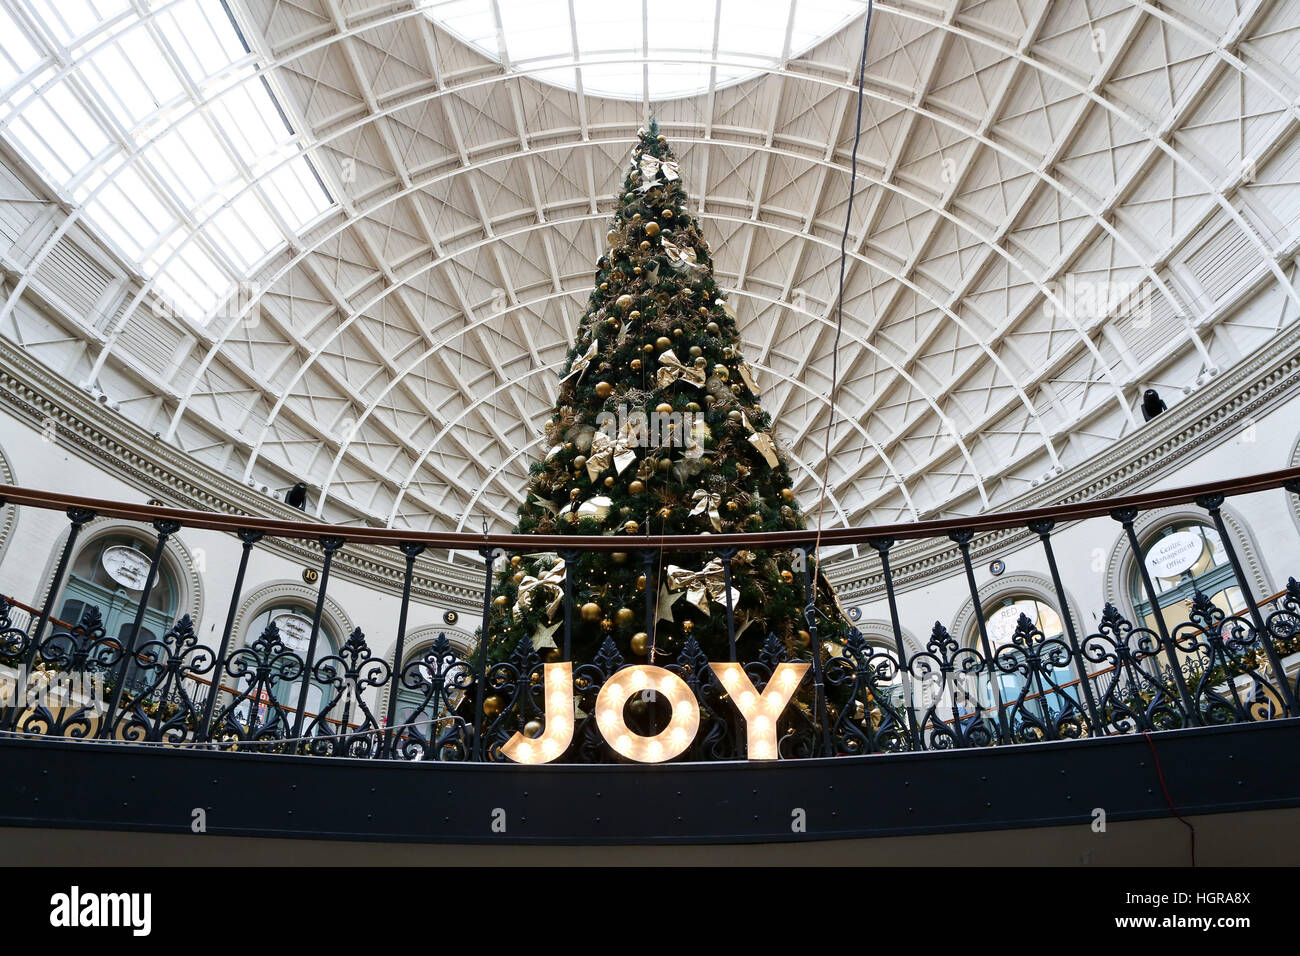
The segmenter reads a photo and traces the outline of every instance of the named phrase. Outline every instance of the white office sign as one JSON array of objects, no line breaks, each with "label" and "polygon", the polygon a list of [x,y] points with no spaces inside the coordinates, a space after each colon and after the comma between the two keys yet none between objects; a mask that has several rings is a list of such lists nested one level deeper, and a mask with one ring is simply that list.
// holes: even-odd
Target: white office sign
[{"label": "white office sign", "polygon": [[301,615],[290,612],[276,616],[273,621],[279,630],[281,642],[289,649],[300,654],[305,654],[309,646],[311,630],[311,620]]},{"label": "white office sign", "polygon": [[120,545],[106,548],[101,557],[102,566],[113,580],[130,590],[143,590],[151,563],[150,557],[145,553],[127,545]]},{"label": "white office sign", "polygon": [[1204,546],[1203,538],[1198,534],[1190,531],[1181,531],[1162,537],[1151,545],[1145,558],[1147,569],[1154,576],[1164,578],[1176,577],[1193,566],[1200,557]]}]

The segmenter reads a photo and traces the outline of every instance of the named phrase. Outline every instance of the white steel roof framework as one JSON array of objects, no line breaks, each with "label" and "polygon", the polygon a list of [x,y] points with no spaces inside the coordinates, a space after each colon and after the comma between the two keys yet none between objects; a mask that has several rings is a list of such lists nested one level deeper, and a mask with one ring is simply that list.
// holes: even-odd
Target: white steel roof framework
[{"label": "white steel roof framework", "polygon": [[[316,486],[315,511],[326,517],[416,528],[510,528],[591,279],[635,132],[653,113],[675,144],[723,285],[740,315],[746,356],[764,374],[764,401],[787,438],[804,504],[816,500],[826,422],[839,236],[843,224],[862,16],[826,0],[778,0],[785,31],[759,56],[736,26],[739,0],[712,0],[664,67],[676,5],[630,0],[632,28],[584,44],[583,1],[562,0],[569,20],[522,49],[509,2],[385,3],[362,0],[77,0],[78,16],[47,0],[5,0],[0,130],[45,181],[61,218],[22,258],[10,257],[0,331],[77,380],[96,383],[159,437],[240,478],[281,487],[300,476]],[[863,143],[850,247],[828,500],[838,522],[855,524],[980,511],[1065,471],[1139,426],[1140,391],[1157,386],[1168,402],[1264,343],[1300,314],[1294,260],[1300,228],[1300,13],[1282,0],[1190,3],[898,0],[876,4],[869,50]],[[54,332],[33,328],[19,306],[82,226],[113,247],[137,279]],[[129,109],[104,85],[111,50],[147,64],[140,37],[153,43],[176,82],[146,81]],[[115,210],[142,187],[159,209],[134,235],[114,229]],[[176,148],[201,127],[194,162],[217,152],[224,162],[180,176]],[[216,39],[193,55],[177,48],[201,15]],[[93,122],[73,163],[58,142]],[[804,51],[818,22],[837,29]],[[54,133],[52,114],[79,121]],[[249,114],[263,132],[244,135]]]}]

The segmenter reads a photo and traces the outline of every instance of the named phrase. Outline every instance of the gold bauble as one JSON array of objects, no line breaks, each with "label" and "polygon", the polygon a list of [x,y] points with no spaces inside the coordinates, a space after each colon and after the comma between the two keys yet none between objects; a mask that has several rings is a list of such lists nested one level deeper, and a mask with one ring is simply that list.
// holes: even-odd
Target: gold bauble
[{"label": "gold bauble", "polygon": [[684,633],[689,634],[693,631],[693,621],[688,619],[682,622],[681,626]]},{"label": "gold bauble", "polygon": [[740,505],[737,501],[733,500],[729,500],[726,504],[727,509],[734,512],[740,509]]},{"label": "gold bauble", "polygon": [[632,371],[640,371],[642,367],[642,363],[641,359],[637,358],[631,360],[630,367]]},{"label": "gold bauble", "polygon": [[611,245],[615,244],[619,238],[619,233],[614,230],[609,230],[606,237],[608,243]]},{"label": "gold bauble", "polygon": [[661,471],[668,471],[672,467],[672,463],[671,459],[665,457],[657,460],[657,468]]},{"label": "gold bauble", "polygon": [[602,380],[595,385],[595,392],[599,398],[604,399],[608,398],[612,394],[613,388],[611,383]]},{"label": "gold bauble", "polygon": [[608,291],[609,286],[608,282],[601,282],[598,288],[602,291]]},{"label": "gold bauble", "polygon": [[655,345],[652,343],[646,343],[643,347],[643,352],[647,354],[652,354],[655,350]]},{"label": "gold bauble", "polygon": [[522,562],[522,558],[519,555],[515,555],[510,558],[510,563],[512,566],[517,568],[521,566]]},{"label": "gold bauble", "polygon": [[603,616],[603,611],[600,605],[594,602],[588,602],[583,604],[580,611],[582,620],[586,622],[595,622],[600,620]]},{"label": "gold bauble", "polygon": [[702,355],[703,351],[701,347],[697,346],[692,346],[689,351],[690,357],[698,357]]},{"label": "gold bauble", "polygon": [[[631,321],[635,321],[641,319],[641,312],[638,310],[634,310],[629,313],[628,318]],[[639,266],[636,272],[640,272]]]},{"label": "gold bauble", "polygon": [[633,299],[631,295],[626,293],[619,296],[615,301],[615,306],[621,310],[626,310],[630,309],[633,303]]},{"label": "gold bauble", "polygon": [[656,412],[662,414],[670,414],[673,410],[673,406],[669,403],[663,402],[656,405]]},{"label": "gold bauble", "polygon": [[684,334],[684,330],[680,327],[675,327],[672,331],[672,335],[675,337],[679,337]]},{"label": "gold bauble", "polygon": [[634,266],[633,271],[633,275],[640,276],[643,272],[642,266]]},{"label": "gold bauble", "polygon": [[687,403],[686,410],[693,413],[701,411],[701,406],[696,402],[691,402]]},{"label": "gold bauble", "polygon": [[493,717],[499,715],[504,705],[503,699],[496,695],[492,695],[485,698],[483,702],[483,711],[486,716]]},{"label": "gold bauble", "polygon": [[782,581],[787,584],[793,583],[794,580],[794,576],[792,572],[788,570],[782,570],[780,574]]},{"label": "gold bauble", "polygon": [[525,576],[525,572],[519,569],[512,577],[512,582],[516,584],[521,583]]},{"label": "gold bauble", "polygon": [[715,335],[719,333],[720,327],[718,323],[712,321],[707,324],[706,329],[709,333]]},{"label": "gold bauble", "polygon": [[600,625],[603,632],[610,633],[613,628],[613,623],[609,618],[604,618],[600,621]]},{"label": "gold bauble", "polygon": [[639,495],[643,493],[645,489],[645,486],[643,482],[639,480],[634,480],[629,484],[628,489],[629,493],[633,495]]},{"label": "gold bauble", "polygon": [[[573,488],[570,492],[570,498],[573,500],[577,500],[581,495],[581,490],[577,488]],[[572,513],[570,513],[569,517],[572,517]]]},{"label": "gold bauble", "polygon": [[631,218],[633,222],[640,222],[643,216],[638,212],[633,214]]},{"label": "gold bauble", "polygon": [[801,646],[809,646],[811,639],[811,634],[806,630],[799,630],[797,633],[797,638]]},{"label": "gold bauble", "polygon": [[584,455],[578,455],[573,460],[573,467],[578,470],[582,469],[586,465],[588,458]]},{"label": "gold bauble", "polygon": [[648,650],[649,640],[648,635],[644,632],[639,632],[630,638],[630,648],[633,654],[644,657]]},{"label": "gold bauble", "polygon": [[792,488],[785,488],[781,490],[781,496],[786,502],[793,502],[795,499],[795,495]]},{"label": "gold bauble", "polygon": [[615,613],[615,623],[620,627],[626,627],[631,625],[634,621],[636,617],[635,612],[629,608],[624,607],[618,609]]},{"label": "gold bauble", "polygon": [[651,243],[647,240],[642,240],[640,244],[640,249],[645,252],[651,248]]},{"label": "gold bauble", "polygon": [[626,534],[636,534],[639,528],[638,522],[634,520],[628,520],[623,527]]},{"label": "gold bauble", "polygon": [[611,552],[611,558],[614,563],[621,565],[626,563],[628,556],[627,552]]},{"label": "gold bauble", "polygon": [[666,519],[670,517],[672,513],[672,509],[671,506],[665,506],[659,509],[658,514],[660,517]]},{"label": "gold bauble", "polygon": [[604,483],[605,487],[613,487],[615,483],[615,480],[613,476],[609,476],[604,479]]},{"label": "gold bauble", "polygon": [[729,370],[725,365],[719,364],[714,366],[713,370],[713,374],[722,381],[725,382],[729,380]]},{"label": "gold bauble", "polygon": [[653,221],[651,221],[645,224],[645,233],[647,236],[652,238],[658,235],[660,231],[660,227],[658,223]]},{"label": "gold bauble", "polygon": [[707,316],[709,309],[705,306],[700,306],[697,311],[700,316]]},{"label": "gold bauble", "polygon": [[663,349],[667,349],[671,347],[672,343],[670,339],[664,336],[660,336],[656,340],[655,344],[657,348]]},{"label": "gold bauble", "polygon": [[734,409],[729,411],[727,416],[730,421],[737,423],[741,423],[743,420],[743,414],[739,409]]},{"label": "gold bauble", "polygon": [[638,576],[636,583],[636,587],[638,591],[644,591],[646,586],[647,577],[643,574]]},{"label": "gold bauble", "polygon": [[659,218],[666,220],[671,220],[675,214],[671,208],[667,208],[662,211]]},{"label": "gold bauble", "polygon": [[540,736],[543,730],[543,722],[533,719],[525,723],[523,727],[523,735],[529,738],[536,738]]},{"label": "gold bauble", "polygon": [[498,595],[493,602],[496,607],[503,608],[507,605],[508,599],[506,595]]}]

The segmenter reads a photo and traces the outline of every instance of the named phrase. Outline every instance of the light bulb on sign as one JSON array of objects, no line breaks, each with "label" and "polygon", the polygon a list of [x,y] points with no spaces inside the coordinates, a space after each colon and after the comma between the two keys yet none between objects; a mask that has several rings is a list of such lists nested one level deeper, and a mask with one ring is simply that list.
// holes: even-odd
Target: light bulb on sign
[{"label": "light bulb on sign", "polygon": [[530,738],[518,731],[502,746],[502,753],[512,761],[522,764],[537,764],[550,762],[567,750],[572,740],[574,721],[574,706],[571,662],[544,664],[544,683],[549,689],[546,701],[545,728],[540,738]]},{"label": "light bulb on sign", "polygon": [[747,749],[749,759],[775,759],[777,747],[776,720],[787,705],[811,665],[804,663],[781,663],[776,667],[761,696],[741,666],[736,663],[710,665],[731,696],[746,723]]},{"label": "light bulb on sign", "polygon": [[[700,716],[698,704],[690,688],[678,675],[654,665],[634,665],[619,672],[628,681],[612,680],[606,683],[597,696],[598,727],[605,739],[618,754],[637,762],[656,763],[674,759],[687,749],[698,731]],[[671,707],[673,716],[668,727],[652,737],[636,734],[627,727],[623,715],[625,705],[632,694],[652,685]]]}]

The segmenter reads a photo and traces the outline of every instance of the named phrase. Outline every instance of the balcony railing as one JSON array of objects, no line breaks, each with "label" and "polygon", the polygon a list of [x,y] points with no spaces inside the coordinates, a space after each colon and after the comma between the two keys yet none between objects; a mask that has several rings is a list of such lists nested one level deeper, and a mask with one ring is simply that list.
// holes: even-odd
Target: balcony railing
[{"label": "balcony railing", "polygon": [[[95,740],[109,743],[425,761],[501,761],[513,742],[544,741],[552,665],[564,664],[578,618],[573,573],[554,584],[562,611],[562,640],[545,657],[526,636],[505,656],[489,657],[494,569],[506,555],[556,552],[573,569],[580,552],[636,553],[649,574],[685,553],[718,557],[725,571],[739,550],[791,549],[804,554],[807,646],[796,650],[769,634],[755,661],[710,661],[690,637],[673,655],[651,661],[696,698],[699,726],[682,743],[678,759],[797,758],[981,747],[1260,721],[1296,715],[1300,688],[1300,585],[1293,577],[1279,594],[1256,600],[1220,508],[1226,497],[1278,489],[1300,495],[1300,467],[1248,478],[1021,512],[866,528],[831,529],[820,534],[821,547],[866,544],[879,558],[893,646],[871,643],[855,629],[841,646],[818,640],[816,531],[674,537],[468,535],[324,525],[110,502],[0,485],[0,499],[13,506],[65,511],[71,526],[45,600],[30,606],[0,597],[0,735]],[[1193,501],[1218,532],[1244,603],[1235,614],[1195,591],[1185,621],[1172,625],[1159,613],[1148,627],[1106,604],[1090,634],[1074,619],[1058,567],[1052,534],[1062,523],[1101,518],[1117,521],[1132,553],[1141,557],[1135,522],[1142,512]],[[150,524],[157,538],[133,625],[117,639],[106,635],[98,607],[88,607],[79,622],[60,621],[53,613],[82,529],[98,515]],[[235,534],[241,546],[233,593],[217,647],[204,645],[187,615],[160,638],[141,640],[143,616],[169,540],[188,528]],[[659,740],[675,725],[667,694],[645,682],[644,661],[626,659],[608,638],[594,660],[571,666],[573,732],[553,758],[563,762],[614,762],[629,750],[610,744],[597,703],[603,688],[626,683],[621,727],[640,740]],[[322,554],[311,632],[304,655],[286,647],[274,623],[246,642],[232,633],[252,550],[269,537],[318,540]],[[359,627],[334,654],[317,655],[332,562],[343,548],[361,544],[396,548],[405,570],[395,641],[386,660],[375,656]],[[1060,610],[1061,634],[1046,635],[1024,614],[1009,641],[993,646],[971,562],[975,535],[1022,528],[1037,536]],[[897,540],[926,538],[950,542],[974,604],[976,640],[969,647],[936,622],[922,651],[907,653],[889,556]],[[478,551],[484,558],[483,614],[477,647],[463,654],[441,636],[412,661],[405,650],[416,557],[432,547]],[[763,719],[762,710],[741,712],[741,696],[773,690],[775,678],[799,685],[787,707],[774,712],[776,749],[754,753],[746,721]],[[730,589],[723,588],[729,641],[734,654],[736,624]],[[1160,606],[1149,572],[1135,561],[1149,607]],[[654,630],[656,605],[647,587],[646,631]],[[308,687],[323,689],[318,710],[307,708]],[[414,719],[396,722],[399,691]]]}]

